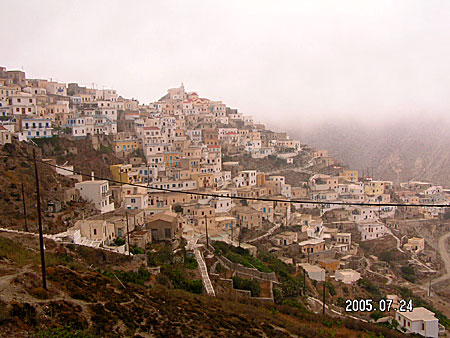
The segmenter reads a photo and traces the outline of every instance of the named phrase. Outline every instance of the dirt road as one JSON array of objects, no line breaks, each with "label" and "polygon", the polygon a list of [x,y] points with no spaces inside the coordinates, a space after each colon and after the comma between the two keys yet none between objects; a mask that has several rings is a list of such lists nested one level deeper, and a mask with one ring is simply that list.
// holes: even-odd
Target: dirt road
[{"label": "dirt road", "polygon": [[449,237],[450,239],[450,232],[446,234],[445,234],[439,238],[439,244],[438,242],[439,252],[441,256],[441,257],[444,262],[446,273],[440,277],[432,281],[432,285],[436,284],[447,279],[450,279],[450,256],[448,252],[447,245],[447,241]]}]

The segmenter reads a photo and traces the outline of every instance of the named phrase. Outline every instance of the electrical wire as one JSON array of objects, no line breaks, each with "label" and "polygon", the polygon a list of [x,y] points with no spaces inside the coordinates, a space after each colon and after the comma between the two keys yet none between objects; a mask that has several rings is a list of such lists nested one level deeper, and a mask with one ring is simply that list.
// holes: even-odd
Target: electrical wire
[{"label": "electrical wire", "polygon": [[[132,186],[165,192],[186,194],[206,197],[221,198],[227,198],[239,200],[254,201],[261,201],[281,203],[302,204],[325,205],[359,206],[393,207],[425,207],[446,208],[450,208],[450,204],[416,204],[394,203],[380,203],[358,202],[347,202],[325,201],[305,200],[279,199],[259,197],[246,197],[222,195],[218,194],[197,192],[155,187],[148,187],[133,183],[128,183],[115,180],[68,169],[57,165],[52,164],[42,160],[36,160],[40,163],[54,168],[61,169],[74,174],[81,175],[94,178],[98,180],[105,180],[109,182],[122,185],[124,184]],[[14,155],[10,154],[8,155],[0,155],[0,157],[21,157],[33,162],[34,159],[21,155]]]}]

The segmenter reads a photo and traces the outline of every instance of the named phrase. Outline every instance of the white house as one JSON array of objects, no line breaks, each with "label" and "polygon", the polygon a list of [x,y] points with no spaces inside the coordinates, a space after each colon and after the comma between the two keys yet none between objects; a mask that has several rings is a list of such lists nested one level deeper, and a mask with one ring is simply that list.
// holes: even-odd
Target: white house
[{"label": "white house", "polygon": [[378,223],[366,223],[368,224],[364,224],[358,225],[358,230],[360,231],[361,235],[361,240],[363,241],[376,239],[384,237],[388,232],[388,230],[385,225]]},{"label": "white house", "polygon": [[51,81],[47,81],[49,82],[46,82],[46,88],[47,94],[67,96],[67,91],[66,84],[64,83],[60,83]]},{"label": "white house", "polygon": [[336,240],[337,244],[345,244],[349,246],[350,248],[351,244],[351,233],[337,233],[336,236]]},{"label": "white house", "polygon": [[350,216],[350,220],[351,220],[357,223],[371,220],[375,220],[377,219],[376,210],[378,210],[374,207],[355,207]]},{"label": "white house", "polygon": [[439,323],[434,313],[423,307],[418,307],[413,309],[413,311],[409,311],[403,312],[397,311],[395,317],[400,327],[405,329],[407,332],[421,335],[425,337],[433,337],[437,338],[439,334]]},{"label": "white house", "polygon": [[322,268],[318,266],[309,264],[310,263],[301,263],[297,265],[297,266],[302,268],[311,280],[320,281],[318,282],[325,281],[325,269]]},{"label": "white house", "polygon": [[350,284],[355,282],[361,278],[361,277],[360,273],[351,269],[344,269],[340,270],[336,270],[335,273],[335,277],[336,281],[340,281],[344,283],[345,284]]},{"label": "white house", "polygon": [[125,195],[124,198],[124,204],[125,208],[130,209],[137,209],[141,210],[147,208],[149,204],[148,199],[148,194],[146,193],[137,193],[135,194]]},{"label": "white house", "polygon": [[243,179],[243,185],[246,186],[255,186],[256,184],[256,170],[245,170],[240,173],[240,177]]},{"label": "white house", "polygon": [[34,138],[48,138],[52,137],[53,127],[52,129],[52,124],[50,119],[22,119],[22,132],[19,136],[19,139],[22,140]]},{"label": "white house", "polygon": [[215,212],[218,213],[222,213],[229,212],[234,206],[234,205],[231,198],[229,197],[217,197],[219,198],[215,198],[212,200],[212,204],[215,208]]},{"label": "white house", "polygon": [[285,246],[290,245],[297,242],[298,240],[298,234],[297,232],[285,231],[285,232],[275,235],[272,239],[273,242],[277,245],[281,246]]},{"label": "white house", "polygon": [[36,100],[31,94],[22,92],[18,92],[18,93],[9,97],[9,101],[10,113],[18,115],[36,115]]},{"label": "white house", "polygon": [[12,133],[1,125],[0,126],[0,145],[3,145],[7,143],[12,143]]},{"label": "white house", "polygon": [[275,150],[273,147],[262,147],[258,149],[255,149],[252,153],[252,158],[264,158],[269,156],[270,155],[274,154]]},{"label": "white house", "polygon": [[112,193],[109,189],[109,182],[106,180],[92,180],[90,181],[85,181],[75,184],[75,188],[79,191],[81,197],[89,201],[92,201],[95,205],[96,209],[103,213],[115,210],[114,209],[114,204],[111,200]]},{"label": "white house", "polygon": [[291,198],[291,185],[287,184],[281,184],[281,190],[280,194],[288,198]]}]

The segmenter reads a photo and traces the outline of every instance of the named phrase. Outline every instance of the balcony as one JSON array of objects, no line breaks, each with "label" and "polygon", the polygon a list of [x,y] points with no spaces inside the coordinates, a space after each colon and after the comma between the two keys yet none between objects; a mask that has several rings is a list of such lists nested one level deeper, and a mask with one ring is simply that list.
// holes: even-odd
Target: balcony
[{"label": "balcony", "polygon": [[102,198],[104,198],[108,196],[112,196],[112,192],[113,191],[109,190],[105,192],[102,192]]}]

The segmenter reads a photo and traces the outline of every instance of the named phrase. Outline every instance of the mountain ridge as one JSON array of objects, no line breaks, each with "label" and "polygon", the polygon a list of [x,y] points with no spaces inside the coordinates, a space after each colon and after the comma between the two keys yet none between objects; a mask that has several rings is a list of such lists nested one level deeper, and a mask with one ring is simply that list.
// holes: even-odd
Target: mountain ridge
[{"label": "mountain ridge", "polygon": [[430,181],[448,188],[450,184],[450,134],[449,123],[445,121],[418,119],[419,120],[379,124],[372,126],[359,123],[324,123],[312,128],[302,128],[295,130],[290,130],[294,137],[298,137],[309,145],[329,150],[329,154],[352,168],[367,172],[376,179],[390,180],[397,184],[404,181],[413,180]]}]

